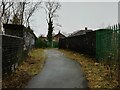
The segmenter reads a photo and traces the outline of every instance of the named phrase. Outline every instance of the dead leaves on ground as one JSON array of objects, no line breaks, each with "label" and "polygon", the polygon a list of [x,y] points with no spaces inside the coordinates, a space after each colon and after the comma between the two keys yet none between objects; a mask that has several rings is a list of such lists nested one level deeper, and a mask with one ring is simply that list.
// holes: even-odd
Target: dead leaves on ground
[{"label": "dead leaves on ground", "polygon": [[21,88],[27,83],[25,82],[29,82],[27,81],[32,77],[29,75],[24,71],[20,71],[16,73],[14,73],[10,76],[3,80],[2,87],[5,88]]},{"label": "dead leaves on ground", "polygon": [[110,67],[106,65],[101,63],[96,62],[96,60],[92,58],[86,56],[82,54],[74,53],[70,51],[63,50],[59,50],[61,51],[68,57],[72,59],[73,60],[75,60],[80,63],[86,75],[87,81],[88,79],[88,84],[90,88],[120,88],[118,81],[118,73],[117,69],[115,70],[116,69],[112,70],[108,68]]}]

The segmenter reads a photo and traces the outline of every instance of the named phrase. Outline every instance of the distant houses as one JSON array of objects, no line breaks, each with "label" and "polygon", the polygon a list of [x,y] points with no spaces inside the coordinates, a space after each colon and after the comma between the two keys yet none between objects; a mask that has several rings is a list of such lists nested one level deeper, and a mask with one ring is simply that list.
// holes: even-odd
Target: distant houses
[{"label": "distant houses", "polygon": [[[59,31],[58,33],[53,35],[53,42],[59,42],[59,39],[62,39],[68,37],[72,37],[86,34],[86,33],[94,31],[92,29],[88,29],[86,26],[84,30],[83,29],[81,30],[76,31],[72,33],[67,36],[66,36]],[[43,41],[47,41],[47,37],[41,35],[39,38]]]},{"label": "distant houses", "polygon": [[[55,42],[59,42],[60,37],[61,38],[65,38],[67,36],[63,35],[59,30],[58,34],[54,34],[53,37],[53,41]],[[47,41],[47,37],[41,35],[39,38],[43,41]]]},{"label": "distant houses", "polygon": [[41,39],[43,41],[47,41],[47,37],[46,37],[42,35],[38,38]]},{"label": "distant houses", "polygon": [[[85,33],[93,32],[93,30],[92,29],[88,29],[86,26],[84,30],[83,29],[76,31],[72,33],[67,36],[66,36],[59,31],[58,34],[54,34],[53,37],[53,42],[59,42],[59,39],[62,39],[67,37],[71,37],[87,34]],[[47,41],[47,37],[41,35],[39,38],[43,41]]]},{"label": "distant houses", "polygon": [[75,32],[74,32],[70,35],[67,37],[79,36],[79,35],[83,35],[89,32],[92,32],[94,30],[88,29],[86,26],[84,30],[79,30]]},{"label": "distant houses", "polygon": [[64,35],[59,31],[58,34],[54,35],[53,37],[53,41],[59,42],[59,39],[67,37]]},{"label": "distant houses", "polygon": [[[52,45],[50,47],[48,40],[46,39],[48,38],[42,35],[39,37],[36,43],[37,43],[37,47],[42,47],[42,48],[47,47],[58,48],[59,40],[61,38],[65,38],[67,36],[63,35],[59,30],[58,34],[53,34],[52,39]],[[39,44],[39,45],[38,46],[38,44]],[[41,43],[41,46],[40,45]]]}]

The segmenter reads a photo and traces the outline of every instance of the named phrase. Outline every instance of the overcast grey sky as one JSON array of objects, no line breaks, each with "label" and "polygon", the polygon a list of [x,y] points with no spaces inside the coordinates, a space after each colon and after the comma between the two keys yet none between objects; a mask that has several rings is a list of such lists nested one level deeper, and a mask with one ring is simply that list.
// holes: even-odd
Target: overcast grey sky
[{"label": "overcast grey sky", "polygon": [[[109,26],[107,25],[112,25],[117,23],[118,21],[118,3],[116,2],[61,2],[62,7],[61,8],[58,12],[59,16],[58,21],[54,21],[59,23],[63,26],[60,28],[61,32],[71,33],[78,30],[83,29],[85,28],[83,27],[87,27],[91,29],[103,28]],[[37,36],[41,35],[42,34],[46,35],[48,30],[47,31],[47,27],[46,18],[45,20],[46,15],[43,9],[38,9],[40,10],[37,10],[33,17],[32,15],[31,22],[31,26]],[[59,30],[56,30],[53,32],[58,33]]]}]

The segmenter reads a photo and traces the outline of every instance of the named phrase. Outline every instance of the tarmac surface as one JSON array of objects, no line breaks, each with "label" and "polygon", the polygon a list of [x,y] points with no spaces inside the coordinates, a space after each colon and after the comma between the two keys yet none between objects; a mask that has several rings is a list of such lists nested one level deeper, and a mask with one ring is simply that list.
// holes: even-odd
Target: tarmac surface
[{"label": "tarmac surface", "polygon": [[75,61],[68,58],[62,53],[56,49],[46,49],[45,51],[47,58],[45,62],[45,64],[43,70],[37,75],[31,79],[26,87],[27,88],[87,88],[88,86],[88,84],[83,71],[82,70],[81,65]]}]

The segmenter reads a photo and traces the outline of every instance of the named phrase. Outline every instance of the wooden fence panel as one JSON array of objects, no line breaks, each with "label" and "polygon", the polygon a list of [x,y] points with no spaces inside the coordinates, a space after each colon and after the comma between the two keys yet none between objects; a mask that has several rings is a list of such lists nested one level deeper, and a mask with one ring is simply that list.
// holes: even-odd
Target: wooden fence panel
[{"label": "wooden fence panel", "polygon": [[15,69],[19,63],[20,61],[21,59],[22,61],[23,56],[22,58],[23,52],[23,39],[19,37],[15,36],[6,35],[2,35],[2,73],[4,78],[4,75],[8,74],[15,70]]},{"label": "wooden fence panel", "polygon": [[118,55],[120,51],[119,52],[120,48],[119,49],[120,45],[120,35],[119,30],[105,29],[100,29],[95,31],[94,31],[86,33],[86,34],[81,35],[77,36],[69,37],[62,39],[60,39],[59,46],[59,47],[64,49],[68,49],[78,52],[89,55],[90,56],[94,57],[98,60],[105,60],[109,62],[111,60],[115,61],[116,59],[117,61],[120,55]]}]

